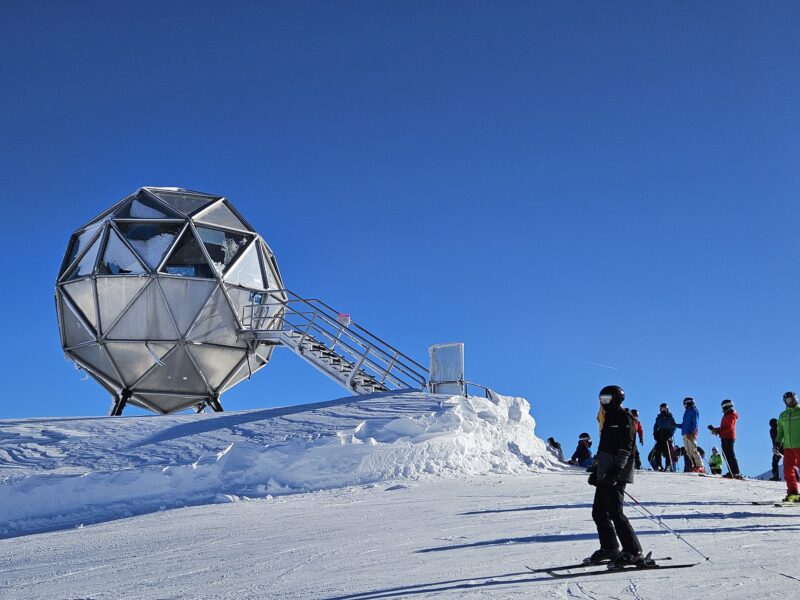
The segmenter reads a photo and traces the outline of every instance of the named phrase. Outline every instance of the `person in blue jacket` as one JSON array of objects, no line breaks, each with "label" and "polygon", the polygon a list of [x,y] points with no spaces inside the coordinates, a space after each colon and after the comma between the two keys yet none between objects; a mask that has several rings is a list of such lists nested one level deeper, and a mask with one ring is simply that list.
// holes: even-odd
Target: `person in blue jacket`
[{"label": "person in blue jacket", "polygon": [[[666,403],[660,404],[660,411],[655,421],[653,433],[655,441],[655,445],[652,464],[655,470],[661,471],[666,470],[672,470],[674,461],[670,449],[671,443],[676,427],[676,423]],[[665,467],[662,469],[661,456],[663,455],[665,459]]]},{"label": "person in blue jacket", "polygon": [[692,397],[686,397],[683,402],[685,410],[681,424],[676,425],[681,428],[684,445],[685,460],[689,460],[692,464],[691,471],[693,472],[704,473],[703,461],[698,451],[697,446],[699,412]]},{"label": "person in blue jacket", "polygon": [[587,468],[591,466],[593,462],[593,456],[590,449],[592,442],[589,434],[584,432],[580,434],[577,447],[571,458],[568,462],[573,465],[576,465]]}]

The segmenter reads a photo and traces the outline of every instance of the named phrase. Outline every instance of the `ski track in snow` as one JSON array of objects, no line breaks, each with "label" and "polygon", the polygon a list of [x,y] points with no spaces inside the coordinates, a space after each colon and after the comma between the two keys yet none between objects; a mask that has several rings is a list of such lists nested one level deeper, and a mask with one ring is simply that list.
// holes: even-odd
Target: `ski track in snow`
[{"label": "ski track in snow", "polygon": [[800,526],[800,507],[753,506],[750,502],[781,496],[783,484],[763,481],[732,482],[677,473],[639,473],[630,491],[659,519],[712,558],[706,563],[682,542],[628,505],[627,511],[645,549],[678,562],[703,562],[690,570],[589,575],[578,580],[556,580],[524,568],[574,564],[598,547],[591,511],[592,493],[583,470],[557,468],[534,433],[526,401],[507,397],[488,399],[411,394],[349,398],[305,406],[212,415],[0,421],[0,503],[5,515],[0,528],[0,598],[257,598],[333,600],[373,600],[391,598],[618,598],[622,599],[697,598],[715,600],[796,598],[800,576],[800,551],[795,544]]}]

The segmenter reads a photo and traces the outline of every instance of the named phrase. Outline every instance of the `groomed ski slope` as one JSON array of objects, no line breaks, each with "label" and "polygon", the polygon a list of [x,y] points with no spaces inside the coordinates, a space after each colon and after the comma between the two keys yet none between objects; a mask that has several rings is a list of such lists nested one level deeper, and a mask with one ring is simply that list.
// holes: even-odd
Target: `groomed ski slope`
[{"label": "groomed ski slope", "polygon": [[[781,496],[781,483],[754,481],[741,482],[684,474],[640,473],[629,491],[712,559],[690,570],[625,573],[556,581],[523,568],[572,563],[597,548],[590,507],[593,494],[583,471],[551,467],[541,442],[532,436],[533,423],[524,400],[434,397],[418,394],[340,400],[313,406],[213,415],[109,419],[0,421],[3,444],[0,506],[16,518],[5,519],[0,549],[0,598],[304,598],[364,600],[375,598],[795,598],[800,587],[800,507],[753,506],[752,502]],[[628,508],[645,548],[680,562],[703,560],[681,542]]]}]

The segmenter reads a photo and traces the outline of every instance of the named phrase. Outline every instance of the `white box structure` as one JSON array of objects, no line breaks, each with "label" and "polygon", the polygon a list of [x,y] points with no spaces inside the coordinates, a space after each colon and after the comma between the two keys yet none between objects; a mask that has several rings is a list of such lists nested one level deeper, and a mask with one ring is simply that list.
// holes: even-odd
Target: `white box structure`
[{"label": "white box structure", "polygon": [[429,347],[430,363],[430,372],[429,385],[432,393],[453,394],[466,395],[464,376],[464,342],[437,344]]}]

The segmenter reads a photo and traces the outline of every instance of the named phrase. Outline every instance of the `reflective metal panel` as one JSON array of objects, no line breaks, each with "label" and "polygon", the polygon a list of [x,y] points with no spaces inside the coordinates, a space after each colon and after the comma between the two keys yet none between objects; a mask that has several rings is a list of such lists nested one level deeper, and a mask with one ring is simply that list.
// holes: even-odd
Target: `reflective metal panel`
[{"label": "reflective metal panel", "polygon": [[230,389],[242,381],[248,378],[265,365],[252,356],[248,356],[247,360],[244,361],[235,374],[227,384],[225,384],[224,389],[226,391]]},{"label": "reflective metal panel", "polygon": [[69,302],[63,298],[61,299],[62,315],[62,319],[64,330],[65,339],[67,347],[94,340],[94,334],[85,326],[72,306]]},{"label": "reflective metal panel", "polygon": [[241,258],[237,262],[229,271],[224,279],[229,283],[246,287],[260,289],[264,289],[264,284],[257,249],[257,244],[251,244],[245,251]]},{"label": "reflective metal panel", "polygon": [[130,387],[149,369],[157,364],[155,357],[162,358],[173,348],[173,344],[150,342],[149,346],[153,353],[148,350],[148,346],[143,342],[106,342],[105,347],[121,373],[126,386]]},{"label": "reflective metal panel", "polygon": [[129,304],[133,298],[150,280],[144,277],[98,277],[96,281],[98,296],[101,331],[106,332],[118,316]]},{"label": "reflective metal panel", "polygon": [[223,201],[216,204],[201,214],[194,217],[196,221],[218,226],[236,229],[249,230],[242,221],[235,216],[231,210],[227,207]]},{"label": "reflective metal panel", "polygon": [[210,257],[215,267],[220,274],[224,273],[230,264],[234,262],[243,251],[252,238],[252,236],[236,233],[226,232],[197,225],[196,230]]},{"label": "reflective metal panel", "polygon": [[72,349],[71,352],[90,368],[98,372],[110,380],[116,383],[120,383],[112,365],[101,346],[95,344]]},{"label": "reflective metal panel", "polygon": [[192,279],[184,279],[169,277],[161,277],[159,281],[171,311],[177,322],[180,334],[184,335],[216,286],[214,281],[200,281]]},{"label": "reflective metal panel", "polygon": [[239,340],[238,333],[239,325],[222,291],[218,288],[200,312],[195,323],[191,328],[187,336],[190,341],[206,342],[245,348],[247,343],[243,340]]},{"label": "reflective metal panel", "polygon": [[190,228],[187,228],[182,234],[180,239],[171,254],[162,271],[169,274],[193,277],[208,278],[215,278],[214,271],[207,262],[199,243],[195,238]]},{"label": "reflective metal panel", "polygon": [[219,387],[224,380],[239,363],[244,357],[246,353],[242,350],[233,350],[214,346],[189,344],[186,348],[192,356],[211,387],[215,390]]},{"label": "reflective metal panel", "polygon": [[113,228],[110,227],[105,248],[101,259],[98,264],[98,274],[107,275],[142,274],[146,272],[145,268],[138,259],[131,251],[121,240]]},{"label": "reflective metal panel", "polygon": [[65,284],[62,288],[82,312],[84,317],[93,327],[97,328],[97,320],[95,306],[94,288],[91,278],[86,278]]},{"label": "reflective metal panel", "polygon": [[208,391],[202,379],[186,353],[183,347],[177,346],[162,359],[164,366],[157,366],[147,373],[136,386],[136,391],[173,392],[192,394],[207,394]]},{"label": "reflective metal panel", "polygon": [[137,253],[144,259],[151,268],[156,268],[161,262],[166,253],[172,245],[183,226],[181,223],[155,222],[117,222],[117,226]]},{"label": "reflective metal panel", "polygon": [[180,337],[175,325],[170,315],[157,283],[153,280],[107,334],[108,339],[118,340],[122,339],[133,340],[141,339],[148,340],[174,340]]},{"label": "reflective metal panel", "polygon": [[174,396],[163,394],[148,394],[136,393],[133,398],[139,397],[143,400],[156,407],[164,413],[176,412],[193,406],[205,400],[205,397],[189,398],[182,396]]}]

